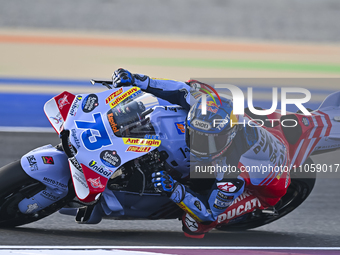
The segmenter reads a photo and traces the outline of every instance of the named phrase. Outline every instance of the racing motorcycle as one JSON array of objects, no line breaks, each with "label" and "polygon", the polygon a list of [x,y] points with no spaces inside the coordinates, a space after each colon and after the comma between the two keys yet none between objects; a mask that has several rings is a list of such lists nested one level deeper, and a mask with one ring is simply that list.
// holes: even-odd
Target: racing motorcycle
[{"label": "racing motorcycle", "polygon": [[[44,107],[45,114],[61,140],[61,144],[55,146],[46,145],[29,152],[19,160],[0,168],[0,227],[13,227],[33,222],[52,214],[57,211],[66,215],[74,215],[77,223],[92,224],[98,223],[103,219],[173,219],[182,217],[183,211],[164,194],[158,192],[151,181],[152,172],[166,171],[178,181],[186,185],[194,185],[189,177],[190,161],[190,151],[185,144],[185,120],[187,113],[183,108],[169,103],[143,92],[137,87],[124,87],[113,89],[109,86],[112,82],[91,80],[93,84],[100,83],[111,89],[99,93],[74,95],[66,91],[49,100]],[[246,111],[249,118],[256,119],[262,118],[295,120],[297,124],[292,130],[281,125],[263,126],[272,133],[280,132],[289,145],[289,155],[292,166],[304,166],[313,164],[309,156],[314,153],[321,153],[340,147],[339,123],[340,119],[339,113],[340,91],[327,97],[318,110],[312,112],[310,117],[298,113],[281,116],[276,112],[269,116],[255,116]],[[221,230],[243,230],[258,227],[276,220],[291,212],[309,196],[315,184],[316,171],[292,171],[287,177],[288,191],[273,208],[260,209],[259,200],[247,190],[215,221],[215,228]],[[203,194],[206,185],[202,185],[200,190],[194,190]],[[204,180],[209,185],[210,180]]]}]

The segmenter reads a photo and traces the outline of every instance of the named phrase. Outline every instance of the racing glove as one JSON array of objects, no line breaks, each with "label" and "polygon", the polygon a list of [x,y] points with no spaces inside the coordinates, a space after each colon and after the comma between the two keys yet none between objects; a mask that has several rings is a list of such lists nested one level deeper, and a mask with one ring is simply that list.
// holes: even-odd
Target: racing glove
[{"label": "racing glove", "polygon": [[116,88],[124,86],[130,86],[134,85],[135,81],[134,77],[129,71],[122,68],[118,68],[113,74],[112,77],[113,83]]},{"label": "racing glove", "polygon": [[112,76],[113,86],[116,88],[124,86],[137,86],[141,88],[142,90],[146,90],[149,84],[150,80],[149,76],[138,74],[133,74],[127,70],[122,68],[119,68],[114,72]]},{"label": "racing glove", "polygon": [[152,174],[152,181],[154,184],[155,189],[160,192],[164,192],[172,200],[176,203],[180,203],[184,198],[185,193],[185,189],[183,185],[177,182],[169,175],[164,171],[160,171]]}]

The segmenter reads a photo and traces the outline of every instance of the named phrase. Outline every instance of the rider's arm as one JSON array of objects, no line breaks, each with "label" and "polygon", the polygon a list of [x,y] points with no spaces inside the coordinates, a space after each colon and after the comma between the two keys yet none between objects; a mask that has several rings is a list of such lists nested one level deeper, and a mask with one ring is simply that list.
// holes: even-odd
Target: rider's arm
[{"label": "rider's arm", "polygon": [[132,85],[136,86],[140,88],[144,91],[152,94],[159,98],[166,100],[172,104],[176,104],[181,106],[187,110],[190,110],[190,87],[187,83],[178,81],[162,79],[157,79],[151,78],[145,75],[137,74],[132,74],[128,71],[124,69],[118,69],[113,75],[113,81],[116,86],[123,86]]},{"label": "rider's arm", "polygon": [[190,94],[190,86],[187,84],[183,82],[171,80],[167,80],[155,79],[149,78],[149,83],[147,87],[145,88],[140,87],[143,90],[169,102],[173,104],[176,104],[182,106],[185,110],[190,110],[190,100],[189,102]]}]

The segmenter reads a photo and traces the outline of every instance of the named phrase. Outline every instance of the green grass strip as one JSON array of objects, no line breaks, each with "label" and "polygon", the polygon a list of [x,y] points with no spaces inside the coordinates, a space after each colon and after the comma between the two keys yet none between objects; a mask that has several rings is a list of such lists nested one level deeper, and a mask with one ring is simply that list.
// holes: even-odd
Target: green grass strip
[{"label": "green grass strip", "polygon": [[331,73],[340,74],[340,65],[334,64],[319,64],[279,62],[265,62],[226,60],[202,59],[183,59],[161,58],[126,58],[121,60],[122,63],[144,65],[158,66],[179,67],[209,68],[226,69],[245,69],[283,71],[306,72]]}]

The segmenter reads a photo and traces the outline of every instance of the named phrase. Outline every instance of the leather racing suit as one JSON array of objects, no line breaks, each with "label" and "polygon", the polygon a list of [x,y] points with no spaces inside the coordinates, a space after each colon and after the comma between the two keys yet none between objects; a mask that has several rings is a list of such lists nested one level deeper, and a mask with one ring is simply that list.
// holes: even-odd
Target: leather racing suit
[{"label": "leather racing suit", "polygon": [[[217,224],[209,224],[215,222],[220,214],[224,213],[229,206],[246,190],[259,197],[260,204],[248,211],[248,213],[257,208],[263,208],[275,205],[286,192],[290,182],[289,176],[289,172],[283,172],[282,169],[290,164],[287,153],[287,145],[279,135],[273,135],[264,128],[244,125],[249,120],[245,117],[230,147],[213,163],[218,165],[223,169],[229,169],[227,174],[217,174],[215,179],[211,182],[209,191],[205,195],[194,191],[186,186],[176,182],[169,198],[187,213],[182,218],[184,232],[186,236],[200,238]],[[134,84],[143,90],[171,103],[179,105],[189,112],[190,108],[190,103],[194,102],[196,92],[192,90],[192,83],[161,79],[155,79],[144,75],[134,74]],[[196,185],[200,186],[202,182],[196,180]],[[197,186],[197,191],[201,188]]]}]

